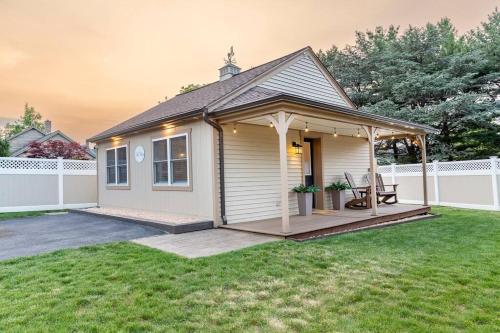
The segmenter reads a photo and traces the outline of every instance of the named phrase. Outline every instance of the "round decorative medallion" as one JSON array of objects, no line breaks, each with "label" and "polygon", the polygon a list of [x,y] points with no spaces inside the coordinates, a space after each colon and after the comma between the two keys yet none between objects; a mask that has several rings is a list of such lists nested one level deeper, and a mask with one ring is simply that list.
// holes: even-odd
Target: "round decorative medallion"
[{"label": "round decorative medallion", "polygon": [[134,154],[136,162],[140,163],[144,160],[145,156],[145,151],[143,147],[143,146],[140,145],[136,147]]}]

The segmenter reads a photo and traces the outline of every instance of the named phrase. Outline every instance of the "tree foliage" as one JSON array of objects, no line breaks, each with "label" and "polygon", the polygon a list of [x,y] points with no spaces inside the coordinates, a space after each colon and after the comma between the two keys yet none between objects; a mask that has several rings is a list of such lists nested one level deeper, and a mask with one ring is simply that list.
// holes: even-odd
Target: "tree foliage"
[{"label": "tree foliage", "polygon": [[29,106],[27,102],[24,107],[24,113],[19,119],[12,123],[7,124],[5,129],[6,133],[6,137],[10,137],[19,133],[23,131],[24,129],[32,127],[36,128],[43,131],[44,125],[42,119],[42,115],[38,112],[37,112],[33,106]]},{"label": "tree foliage", "polygon": [[[328,50],[319,52],[320,59],[346,89],[350,97],[358,107],[365,111],[429,125],[439,129],[439,134],[430,136],[428,142],[429,154],[431,159],[452,160],[482,158],[499,154],[500,141],[498,117],[499,109],[496,101],[500,92],[500,13],[496,9],[480,27],[461,36],[457,32],[450,20],[445,18],[434,24],[429,23],[424,27],[410,27],[402,33],[398,27],[390,26],[386,29],[378,26],[374,31],[356,32],[356,45],[348,46],[341,50],[334,46]],[[388,140],[379,146],[378,154],[389,150],[398,162],[416,162],[420,151],[415,143],[408,140]]]},{"label": "tree foliage", "polygon": [[9,155],[9,142],[4,138],[0,138],[0,157],[8,157]]},{"label": "tree foliage", "polygon": [[67,159],[88,160],[85,147],[75,142],[70,142],[70,143],[59,140],[49,140],[42,143],[34,141],[29,145],[26,154],[27,158],[43,158],[52,159],[60,157]]},{"label": "tree foliage", "polygon": [[192,83],[181,87],[179,93],[182,94],[193,91],[194,90],[198,89],[204,86],[206,84],[194,84]]}]

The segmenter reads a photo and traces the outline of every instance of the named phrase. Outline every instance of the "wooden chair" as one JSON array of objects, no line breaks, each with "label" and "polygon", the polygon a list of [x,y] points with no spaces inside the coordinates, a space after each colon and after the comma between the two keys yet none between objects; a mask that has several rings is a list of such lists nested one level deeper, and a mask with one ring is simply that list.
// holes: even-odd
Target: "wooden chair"
[{"label": "wooden chair", "polygon": [[[396,191],[398,184],[384,184],[384,182],[381,173],[376,173],[376,177],[377,203],[393,204],[398,203],[397,195],[397,191]],[[367,175],[367,180],[371,187],[371,179],[370,175]],[[387,190],[385,186],[392,186],[393,188],[391,191]],[[388,201],[392,199],[394,201]]]},{"label": "wooden chair", "polygon": [[353,193],[354,197],[352,200],[348,201],[345,205],[346,208],[355,209],[367,209],[371,208],[371,191],[370,187],[357,187],[351,174],[345,171],[345,176],[348,183]]}]

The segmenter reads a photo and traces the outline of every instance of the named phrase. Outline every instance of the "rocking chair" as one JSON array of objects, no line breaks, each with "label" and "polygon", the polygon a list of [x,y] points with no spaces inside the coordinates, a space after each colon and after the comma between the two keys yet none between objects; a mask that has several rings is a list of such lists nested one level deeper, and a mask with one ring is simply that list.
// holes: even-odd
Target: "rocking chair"
[{"label": "rocking chair", "polygon": [[[387,205],[398,203],[397,194],[396,187],[397,189],[398,184],[387,184],[387,186],[391,186],[393,187],[392,191],[386,190],[386,188],[381,174],[380,173],[376,173],[376,184],[377,194],[376,192],[377,198],[377,202],[378,204],[382,203],[389,204]],[[370,175],[367,175],[367,180],[370,185],[371,185],[371,179]],[[393,202],[388,200],[393,199]]]},{"label": "rocking chair", "polygon": [[345,176],[348,183],[353,193],[354,198],[347,202],[345,205],[346,208],[355,209],[367,209],[371,208],[371,191],[370,187],[357,187],[351,174],[345,171]]}]

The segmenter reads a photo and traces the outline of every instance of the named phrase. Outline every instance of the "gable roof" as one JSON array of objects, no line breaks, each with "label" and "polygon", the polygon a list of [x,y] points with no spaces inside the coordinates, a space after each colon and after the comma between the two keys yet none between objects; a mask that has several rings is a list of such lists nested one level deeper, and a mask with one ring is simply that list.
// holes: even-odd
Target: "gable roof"
[{"label": "gable roof", "polygon": [[359,111],[341,86],[324,66],[311,47],[306,47],[285,56],[240,73],[226,80],[214,82],[187,93],[181,94],[158,105],[92,137],[87,141],[94,142],[161,124],[162,122],[192,117],[203,112],[213,113],[221,111],[236,110],[252,105],[286,99],[295,102],[316,104],[324,108],[335,111],[353,114],[360,117],[414,126],[432,132],[436,130],[426,126],[407,122]]},{"label": "gable roof", "polygon": [[[35,141],[41,143],[45,142],[54,138],[55,137],[59,136],[69,142],[75,142],[74,140],[69,137],[59,130],[56,130],[56,131],[49,133],[38,139],[34,140]],[[23,147],[9,154],[13,157],[19,156],[28,150],[29,144],[28,144]],[[87,148],[86,151],[88,155],[94,158],[95,158],[95,153],[91,151],[91,150]],[[36,128],[29,128],[28,130],[35,129],[36,131]],[[26,132],[26,130],[24,131],[20,133]],[[39,131],[39,132],[43,134],[43,133]]]},{"label": "gable roof", "polygon": [[14,139],[26,134],[27,133],[33,130],[39,133],[42,137],[46,135],[45,133],[35,127],[29,127],[12,136],[7,138],[7,141],[11,141]]},{"label": "gable roof", "polygon": [[290,54],[261,65],[242,72],[230,78],[223,81],[217,81],[187,93],[177,95],[173,98],[161,103],[156,106],[90,138],[89,141],[101,140],[112,136],[121,134],[149,124],[194,112],[197,112],[231,94],[255,79],[268,72],[289,61],[306,50],[310,49],[310,47],[306,47]]}]

